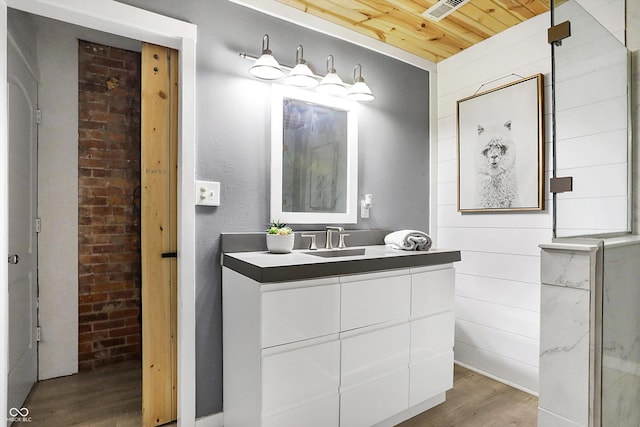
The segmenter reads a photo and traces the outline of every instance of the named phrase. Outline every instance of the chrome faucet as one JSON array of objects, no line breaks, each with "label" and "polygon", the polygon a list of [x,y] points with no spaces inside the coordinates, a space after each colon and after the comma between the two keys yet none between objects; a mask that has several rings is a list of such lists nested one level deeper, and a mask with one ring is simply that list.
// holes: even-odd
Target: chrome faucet
[{"label": "chrome faucet", "polygon": [[343,232],[345,228],[338,226],[326,226],[326,238],[325,249],[334,249],[333,242],[333,233],[337,231],[338,232]]}]

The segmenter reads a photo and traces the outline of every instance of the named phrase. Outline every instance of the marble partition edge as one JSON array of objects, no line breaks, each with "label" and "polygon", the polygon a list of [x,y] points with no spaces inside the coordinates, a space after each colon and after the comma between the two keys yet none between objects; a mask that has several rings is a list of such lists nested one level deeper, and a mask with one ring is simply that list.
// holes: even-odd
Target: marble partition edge
[{"label": "marble partition edge", "polygon": [[540,245],[541,251],[541,262],[540,279],[542,284],[589,290],[596,284],[595,278],[597,265],[596,260],[602,253],[603,243],[599,240],[589,240],[582,239],[549,243]]}]

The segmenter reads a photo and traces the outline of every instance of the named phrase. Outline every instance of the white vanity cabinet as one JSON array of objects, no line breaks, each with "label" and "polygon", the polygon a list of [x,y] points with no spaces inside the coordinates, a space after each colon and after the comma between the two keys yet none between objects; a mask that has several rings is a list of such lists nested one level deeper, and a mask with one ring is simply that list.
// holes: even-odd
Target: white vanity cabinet
[{"label": "white vanity cabinet", "polygon": [[440,393],[453,387],[453,353],[455,320],[454,315],[455,280],[453,268],[438,269],[428,268],[412,269],[412,288],[411,311],[411,349],[409,366],[410,378],[409,406],[413,406],[433,397]]},{"label": "white vanity cabinet", "polygon": [[452,263],[427,267],[409,268],[277,283],[260,283],[226,267],[223,268],[223,301],[224,427],[271,427],[328,426],[354,427],[378,425],[394,425],[444,401],[445,391],[451,388],[453,380],[454,277]]}]

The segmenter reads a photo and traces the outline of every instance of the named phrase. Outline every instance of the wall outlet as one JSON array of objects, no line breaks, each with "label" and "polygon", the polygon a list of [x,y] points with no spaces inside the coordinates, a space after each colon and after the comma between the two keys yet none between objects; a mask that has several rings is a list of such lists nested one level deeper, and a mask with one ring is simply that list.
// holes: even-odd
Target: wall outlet
[{"label": "wall outlet", "polygon": [[364,201],[366,200],[362,200],[361,203],[361,218],[369,218],[370,216],[370,209],[369,205]]},{"label": "wall outlet", "polygon": [[196,193],[196,205],[207,206],[220,206],[220,182],[204,181],[196,181],[195,189]]}]

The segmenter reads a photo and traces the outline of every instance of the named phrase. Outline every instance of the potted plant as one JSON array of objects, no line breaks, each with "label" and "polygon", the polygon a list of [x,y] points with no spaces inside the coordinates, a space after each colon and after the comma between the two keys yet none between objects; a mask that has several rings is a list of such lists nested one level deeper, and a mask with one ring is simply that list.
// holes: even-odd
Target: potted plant
[{"label": "potted plant", "polygon": [[268,224],[266,238],[267,250],[272,253],[288,253],[292,251],[294,244],[294,238],[295,236],[292,229],[286,224],[279,221],[274,221]]}]

